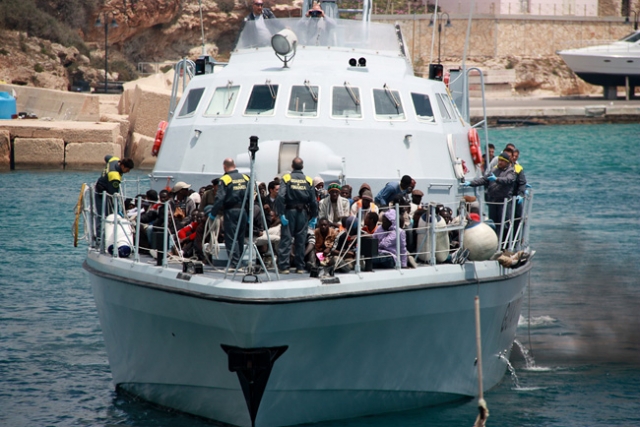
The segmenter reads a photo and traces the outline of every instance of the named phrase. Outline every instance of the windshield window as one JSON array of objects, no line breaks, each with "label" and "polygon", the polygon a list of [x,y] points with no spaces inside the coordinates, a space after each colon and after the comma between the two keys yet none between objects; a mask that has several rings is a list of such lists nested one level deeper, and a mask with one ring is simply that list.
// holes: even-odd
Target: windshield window
[{"label": "windshield window", "polygon": [[205,113],[205,116],[229,116],[233,113],[238,95],[239,90],[239,86],[225,86],[216,88],[213,96]]},{"label": "windshield window", "polygon": [[429,95],[416,93],[411,93],[413,103],[416,115],[418,118],[418,120],[432,123],[436,121],[435,120],[432,107],[429,99]]},{"label": "windshield window", "polygon": [[332,97],[332,118],[362,118],[360,95],[359,88],[349,86],[347,83],[345,86],[334,87]]},{"label": "windshield window", "polygon": [[359,20],[325,18],[320,20],[315,18],[278,18],[245,22],[237,44],[236,49],[246,49],[262,47],[271,47],[271,37],[285,28],[289,28],[296,34],[298,47],[303,46],[330,46],[345,47],[351,49],[367,49],[371,50],[400,52],[400,46],[394,26],[389,24],[369,22],[365,25]]},{"label": "windshield window", "polygon": [[178,117],[182,117],[190,115],[194,113],[197,108],[205,89],[203,88],[196,88],[189,91],[187,95],[186,99],[179,113]]},{"label": "windshield window", "polygon": [[264,85],[255,85],[250,96],[245,112],[245,115],[273,115],[275,111],[275,105],[278,89],[278,85],[272,85],[268,83]]},{"label": "windshield window", "polygon": [[450,101],[448,96],[445,94],[436,94],[436,98],[439,108],[439,109],[444,121],[455,121],[456,118],[453,107]]},{"label": "windshield window", "polygon": [[373,92],[376,119],[381,120],[404,120],[405,116],[403,108],[400,100],[400,96],[399,92],[386,87],[383,89],[374,89]]},{"label": "windshield window", "polygon": [[306,86],[293,86],[291,92],[287,113],[287,115],[297,117],[317,117],[318,113],[318,98],[319,86],[304,85]]},{"label": "windshield window", "polygon": [[640,40],[640,32],[635,32],[628,35],[621,39],[619,40],[622,41],[633,43],[634,43]]}]

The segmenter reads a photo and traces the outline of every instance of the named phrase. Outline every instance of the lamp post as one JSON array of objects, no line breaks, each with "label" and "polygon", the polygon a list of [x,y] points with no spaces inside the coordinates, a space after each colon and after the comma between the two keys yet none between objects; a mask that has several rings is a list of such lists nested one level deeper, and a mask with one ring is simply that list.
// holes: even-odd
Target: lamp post
[{"label": "lamp post", "polygon": [[633,16],[634,28],[634,30],[638,30],[639,17],[640,11],[636,10],[635,11],[631,11],[625,18],[625,22],[626,26],[631,24],[630,17]]},{"label": "lamp post", "polygon": [[[102,17],[104,21],[105,45],[105,69],[104,92],[105,94],[108,93],[108,33],[109,27],[114,28],[119,27],[112,12],[102,12]],[[95,24],[96,27],[101,27],[103,24],[100,18],[99,14]],[[109,22],[109,14],[111,18],[111,22]]]},{"label": "lamp post", "polygon": [[441,36],[442,28],[441,21],[446,14],[446,21],[445,28],[452,26],[449,15],[447,12],[440,13],[434,12],[431,20],[428,27],[433,27],[434,24],[437,23],[438,35],[438,64],[442,63],[441,62],[440,56],[441,50]]}]

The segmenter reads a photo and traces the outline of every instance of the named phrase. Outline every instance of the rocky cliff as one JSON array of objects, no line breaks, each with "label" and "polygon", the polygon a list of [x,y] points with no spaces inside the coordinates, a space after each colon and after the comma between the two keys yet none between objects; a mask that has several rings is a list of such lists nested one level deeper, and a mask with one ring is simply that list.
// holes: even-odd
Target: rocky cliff
[{"label": "rocky cliff", "polygon": [[[89,48],[90,53],[84,56],[76,49],[27,36],[24,32],[2,31],[3,44],[0,48],[0,81],[15,84],[66,90],[75,81],[87,81],[92,87],[98,87],[104,82],[105,26],[107,37],[109,71],[108,80],[130,80],[136,78],[136,64],[143,62],[173,62],[182,57],[196,58],[202,51],[202,36],[200,24],[200,8],[198,0],[105,0],[100,9],[87,19],[84,30],[77,30]],[[477,66],[492,69],[515,69],[514,88],[522,93],[541,90],[562,94],[596,93],[602,89],[585,84],[577,78],[556,54],[519,56],[507,52],[503,55],[487,55],[475,58]],[[251,0],[201,0],[206,53],[221,61],[228,59],[243,19],[248,13]],[[301,0],[265,0],[278,17],[299,16]],[[448,60],[459,63],[460,58],[449,55]],[[542,25],[532,21],[530,25]]]}]

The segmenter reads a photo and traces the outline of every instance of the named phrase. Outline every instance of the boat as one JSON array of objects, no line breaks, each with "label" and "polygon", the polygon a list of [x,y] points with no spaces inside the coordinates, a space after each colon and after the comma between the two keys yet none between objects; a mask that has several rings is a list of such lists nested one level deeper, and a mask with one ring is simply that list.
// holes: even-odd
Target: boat
[{"label": "boat", "polygon": [[626,86],[634,88],[640,84],[640,31],[636,31],[610,44],[563,50],[557,52],[576,75],[590,84],[608,87]]},{"label": "boat", "polygon": [[[314,18],[263,20],[272,37],[263,38],[263,29],[247,21],[228,64],[218,70],[211,58],[202,58],[165,128],[150,186],[158,190],[183,180],[196,188],[223,174],[222,161],[230,156],[253,184],[287,173],[293,157],[303,158],[305,174],[357,187],[367,182],[375,195],[387,182],[398,181],[404,173],[413,177],[433,218],[437,202],[460,213],[461,223],[435,227],[435,221],[423,227],[429,235],[426,261],[413,268],[369,269],[360,250],[352,273],[326,271],[284,275],[254,266],[262,261],[247,244],[247,273],[226,269],[227,264],[203,263],[168,256],[166,227],[155,259],[139,244],[140,226],[117,214],[108,219],[110,235],[105,237],[105,222],[95,231],[96,216],[105,216],[105,208],[95,205],[91,184],[82,202],[89,248],[83,266],[90,278],[114,383],[118,389],[163,406],[237,426],[283,426],[343,419],[423,407],[476,396],[498,384],[505,374],[533,261],[528,241],[532,194],[525,197],[523,218],[515,222],[514,211],[508,208],[495,251],[528,254],[519,263],[503,265],[493,257],[474,261],[463,252],[456,252],[456,262],[436,262],[436,233],[455,231],[464,236],[467,207],[464,197],[473,194],[482,202],[483,192],[462,186],[465,180],[482,174],[477,134],[465,116],[465,68],[450,78],[449,88],[437,74],[434,80],[415,76],[400,26],[370,22],[366,6],[362,20],[333,18],[322,23]],[[124,242],[132,251],[114,250],[123,223],[134,231]],[[479,299],[481,325],[475,322],[474,298]],[[122,206],[121,194],[112,199],[114,213]],[[481,328],[481,352],[477,353],[476,326]]]}]

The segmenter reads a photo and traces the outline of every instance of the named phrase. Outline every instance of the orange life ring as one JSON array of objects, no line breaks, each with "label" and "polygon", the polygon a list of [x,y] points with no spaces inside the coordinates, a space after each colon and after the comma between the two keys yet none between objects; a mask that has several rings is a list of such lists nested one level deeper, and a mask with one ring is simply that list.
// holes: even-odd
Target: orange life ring
[{"label": "orange life ring", "polygon": [[481,164],[483,160],[482,155],[480,144],[479,136],[477,131],[475,128],[471,128],[468,133],[468,137],[470,148],[471,155],[473,160],[475,164]]},{"label": "orange life ring", "polygon": [[451,73],[447,72],[444,74],[443,81],[447,88],[449,87],[450,78],[450,74]]},{"label": "orange life ring", "polygon": [[165,131],[168,125],[168,121],[160,121],[158,127],[157,132],[155,137],[154,144],[152,148],[152,153],[151,151],[152,156],[157,156],[159,152],[164,136]]}]

